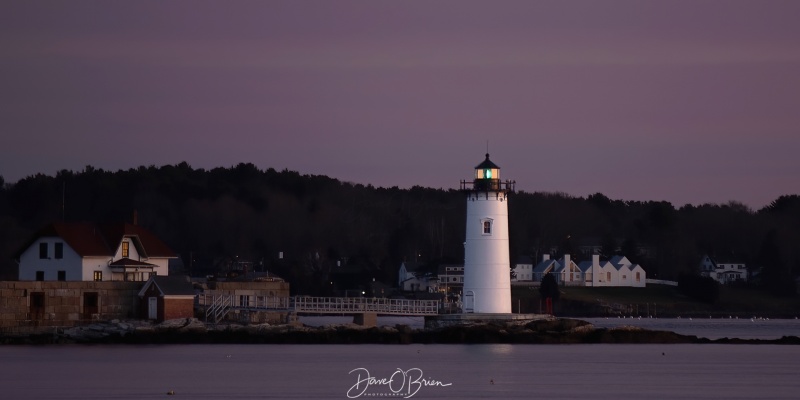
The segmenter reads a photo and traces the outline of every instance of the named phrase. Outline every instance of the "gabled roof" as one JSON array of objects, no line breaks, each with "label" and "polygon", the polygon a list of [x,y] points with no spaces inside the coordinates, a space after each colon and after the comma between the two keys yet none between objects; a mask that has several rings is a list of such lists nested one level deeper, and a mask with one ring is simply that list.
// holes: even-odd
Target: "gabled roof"
[{"label": "gabled roof", "polygon": [[615,255],[608,261],[610,262],[618,269],[619,269],[619,265],[628,265],[632,264],[630,262],[625,256]]},{"label": "gabled roof", "polygon": [[145,284],[139,292],[139,296],[143,297],[150,286],[155,285],[160,294],[167,296],[194,296],[196,293],[190,281],[184,276],[162,276],[152,276]]},{"label": "gabled roof", "polygon": [[[560,264],[554,260],[550,259],[552,260],[544,260],[542,261],[534,267],[533,272],[536,273],[545,273],[551,266],[552,264],[554,270],[558,268],[560,268]],[[555,271],[550,271],[553,272]]]},{"label": "gabled roof", "polygon": [[592,266],[592,261],[583,261],[578,264],[578,268],[584,273],[590,270]]},{"label": "gabled roof", "polygon": [[139,252],[148,257],[156,257],[175,258],[175,254],[167,245],[151,232],[141,226],[124,223],[102,224],[83,222],[58,222],[47,225],[37,232],[18,253],[17,257],[37,240],[43,237],[58,237],[62,239],[81,257],[102,256],[114,256],[123,238],[128,237],[133,238],[134,244]]}]

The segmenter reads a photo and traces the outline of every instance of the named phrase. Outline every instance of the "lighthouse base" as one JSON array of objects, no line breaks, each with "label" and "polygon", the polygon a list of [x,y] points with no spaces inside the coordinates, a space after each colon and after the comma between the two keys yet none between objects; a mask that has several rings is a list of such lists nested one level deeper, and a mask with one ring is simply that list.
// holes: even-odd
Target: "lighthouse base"
[{"label": "lighthouse base", "polygon": [[556,318],[551,315],[545,314],[523,314],[501,313],[471,313],[467,314],[443,314],[425,317],[425,328],[437,328],[455,326],[464,326],[484,324],[525,324],[532,321],[551,320]]}]

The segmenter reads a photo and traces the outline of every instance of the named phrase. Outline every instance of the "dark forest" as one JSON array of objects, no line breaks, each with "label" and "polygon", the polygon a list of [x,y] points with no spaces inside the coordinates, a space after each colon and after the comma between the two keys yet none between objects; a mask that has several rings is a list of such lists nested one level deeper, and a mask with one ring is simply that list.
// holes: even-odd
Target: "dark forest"
[{"label": "dark forest", "polygon": [[[395,286],[399,264],[405,260],[430,264],[463,261],[465,196],[456,189],[378,187],[344,182],[324,176],[304,175],[291,171],[261,170],[254,165],[243,163],[231,168],[197,169],[185,163],[159,167],[151,166],[113,172],[88,166],[81,172],[62,170],[54,176],[39,174],[8,184],[0,176],[0,271],[3,279],[16,279],[15,254],[37,230],[54,221],[132,222],[134,212],[138,223],[161,237],[178,255],[193,275],[218,273],[234,260],[247,260],[290,281],[295,294],[322,294],[334,270],[357,267],[364,277]],[[599,193],[583,198],[561,193],[530,193],[519,191],[509,199],[511,260],[523,255],[537,259],[544,253],[573,254],[580,260],[588,246],[598,246],[604,256],[623,254],[646,269],[649,278],[677,280],[680,274],[696,272],[702,255],[744,262],[757,277],[753,282],[775,294],[794,294],[794,280],[800,272],[800,195],[784,195],[758,211],[733,200],[726,204],[685,205],[678,208],[665,201],[628,201],[611,199]]]}]

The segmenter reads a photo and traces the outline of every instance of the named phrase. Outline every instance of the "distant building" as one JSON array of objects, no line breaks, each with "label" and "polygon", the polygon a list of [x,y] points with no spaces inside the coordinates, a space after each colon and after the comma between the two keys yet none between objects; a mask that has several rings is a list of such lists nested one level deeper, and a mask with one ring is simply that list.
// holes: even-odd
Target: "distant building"
[{"label": "distant building", "polygon": [[541,282],[543,278],[546,274],[556,272],[556,268],[559,268],[560,266],[556,260],[550,259],[550,254],[544,254],[541,261],[533,268],[533,279],[537,282]]},{"label": "distant building", "polygon": [[53,223],[38,231],[17,254],[19,269],[18,279],[24,281],[146,281],[152,276],[168,275],[168,264],[170,259],[176,258],[175,254],[168,246],[152,233],[141,226],[124,223],[108,224],[80,223]]},{"label": "distant building", "polygon": [[532,282],[534,279],[533,269],[534,267],[532,258],[528,256],[522,256],[517,259],[515,266],[514,264],[513,270],[514,274],[512,278],[512,282]]},{"label": "distant building", "polygon": [[196,296],[195,289],[187,276],[153,276],[143,285],[138,294],[142,302],[141,309],[144,310],[142,317],[145,319],[156,320],[160,322],[171,319],[190,318],[194,317],[194,305]]},{"label": "distant building", "polygon": [[402,262],[398,272],[398,287],[404,291],[435,291],[438,283],[438,279],[437,276],[426,274],[422,265],[416,263],[406,262]]},{"label": "distant building", "polygon": [[443,291],[446,293],[461,293],[464,285],[464,265],[458,264],[441,264],[437,270],[438,282],[438,287],[439,291]]},{"label": "distant building", "polygon": [[552,273],[560,285],[571,286],[603,287],[610,286],[646,287],[646,272],[640,265],[631,263],[625,256],[616,256],[607,261],[601,261],[599,254],[592,255],[592,260],[575,263],[568,254],[558,260],[551,260],[550,256],[546,254],[533,270],[534,280],[540,283],[545,274]]},{"label": "distant building", "polygon": [[708,255],[704,255],[700,264],[700,275],[709,277],[723,284],[728,284],[734,282],[740,281],[744,282],[748,280],[748,275],[746,265],[744,262],[733,260],[718,261]]}]

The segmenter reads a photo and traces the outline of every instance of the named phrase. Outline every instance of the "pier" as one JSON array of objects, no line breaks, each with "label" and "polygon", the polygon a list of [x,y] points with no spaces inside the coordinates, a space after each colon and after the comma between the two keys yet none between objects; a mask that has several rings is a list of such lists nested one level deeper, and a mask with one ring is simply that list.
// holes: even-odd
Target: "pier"
[{"label": "pier", "polygon": [[315,297],[305,296],[283,297],[254,296],[216,295],[198,295],[199,305],[205,309],[206,323],[216,323],[222,320],[229,311],[236,310],[244,310],[254,312],[284,312],[296,315],[314,315],[323,314],[354,315],[356,323],[367,325],[374,325],[374,319],[379,315],[412,316],[426,316],[437,315],[440,307],[440,300],[418,300],[354,297]]}]

